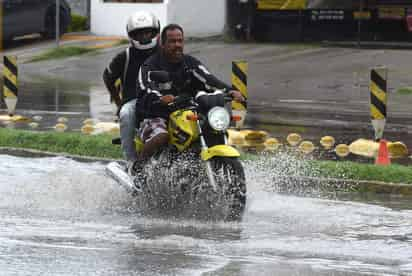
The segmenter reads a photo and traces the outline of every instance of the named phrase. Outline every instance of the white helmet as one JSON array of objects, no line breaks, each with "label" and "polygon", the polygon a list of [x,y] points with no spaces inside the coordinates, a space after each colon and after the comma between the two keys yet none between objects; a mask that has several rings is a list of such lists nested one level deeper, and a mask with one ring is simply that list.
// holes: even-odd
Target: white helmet
[{"label": "white helmet", "polygon": [[[130,43],[136,48],[140,50],[146,50],[151,49],[157,46],[158,37],[160,30],[160,23],[156,16],[149,12],[141,11],[135,13],[130,16],[127,22],[126,30],[129,38]],[[143,39],[135,36],[142,30],[152,30],[152,37]]]}]

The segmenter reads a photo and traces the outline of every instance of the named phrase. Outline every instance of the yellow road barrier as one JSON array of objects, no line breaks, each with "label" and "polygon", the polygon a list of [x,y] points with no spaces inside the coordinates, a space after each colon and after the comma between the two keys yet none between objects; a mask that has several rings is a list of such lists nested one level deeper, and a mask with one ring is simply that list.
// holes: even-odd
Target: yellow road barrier
[{"label": "yellow road barrier", "polygon": [[245,61],[232,61],[232,73],[231,77],[232,85],[233,89],[240,91],[245,99],[245,103],[239,103],[232,100],[232,111],[233,115],[241,116],[241,120],[237,122],[235,126],[240,129],[243,126],[247,111],[247,106],[248,90],[247,86],[248,68],[248,63]]},{"label": "yellow road barrier", "polygon": [[3,75],[4,81],[3,90],[4,100],[6,104],[8,111],[9,115],[13,117],[15,110],[18,98],[18,88],[17,77],[18,73],[17,62],[17,58],[14,56],[4,56],[3,60],[4,64],[3,69]]},{"label": "yellow road barrier", "polygon": [[370,109],[372,124],[374,128],[375,132],[375,139],[378,140],[382,138],[387,116],[387,77],[388,71],[386,67],[378,67],[371,70],[370,83]]},{"label": "yellow road barrier", "polygon": [[301,152],[305,154],[309,154],[313,152],[315,149],[315,148],[314,144],[310,141],[302,141],[299,146],[300,147],[298,147]]},{"label": "yellow road barrier", "polygon": [[345,144],[338,144],[335,148],[335,152],[337,156],[342,157],[342,158],[348,156],[350,153],[349,146]]},{"label": "yellow road barrier", "polygon": [[335,141],[334,137],[330,136],[323,136],[320,141],[320,143],[324,148],[325,149],[327,150],[332,149],[333,145],[334,147]]},{"label": "yellow road barrier", "polygon": [[295,133],[292,133],[288,135],[286,140],[289,144],[289,145],[293,146],[297,146],[300,142],[302,139],[302,138],[299,134]]}]

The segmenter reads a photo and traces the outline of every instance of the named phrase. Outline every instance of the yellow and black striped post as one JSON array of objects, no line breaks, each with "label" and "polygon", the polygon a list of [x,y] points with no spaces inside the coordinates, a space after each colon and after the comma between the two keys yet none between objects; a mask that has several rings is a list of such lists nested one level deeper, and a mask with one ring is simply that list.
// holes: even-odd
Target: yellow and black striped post
[{"label": "yellow and black striped post", "polygon": [[387,78],[388,72],[386,67],[380,67],[378,68],[374,68],[371,70],[370,87],[370,91],[371,101],[370,105],[372,125],[373,125],[375,132],[375,139],[379,140],[382,138],[387,116]]},{"label": "yellow and black striped post", "polygon": [[233,101],[232,104],[232,111],[234,115],[239,115],[242,119],[238,122],[236,122],[236,127],[238,128],[242,127],[244,122],[247,110],[247,106],[248,90],[247,85],[248,67],[248,63],[245,61],[232,61],[232,73],[231,77],[233,89],[240,91],[245,99],[245,103],[240,103]]},{"label": "yellow and black striped post", "polygon": [[1,1],[0,4],[0,52],[4,51],[3,50],[3,2],[5,1]]},{"label": "yellow and black striped post", "polygon": [[17,77],[18,73],[17,64],[17,58],[14,56],[4,56],[3,72],[4,80],[4,86],[3,90],[4,96],[4,100],[7,106],[9,115],[13,116],[17,102],[18,92],[18,88]]}]

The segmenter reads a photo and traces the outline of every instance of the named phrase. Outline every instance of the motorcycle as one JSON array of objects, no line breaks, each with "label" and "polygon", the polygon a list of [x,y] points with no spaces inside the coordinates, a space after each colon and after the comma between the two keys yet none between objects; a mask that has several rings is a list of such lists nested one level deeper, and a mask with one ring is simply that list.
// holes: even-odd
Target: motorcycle
[{"label": "motorcycle", "polygon": [[[165,210],[184,205],[185,210],[196,210],[201,217],[208,216],[216,212],[226,220],[233,220],[240,219],[244,211],[246,202],[246,186],[244,170],[239,159],[240,155],[236,149],[228,145],[228,136],[227,131],[232,121],[240,120],[236,116],[232,116],[226,106],[233,100],[221,91],[210,93],[199,91],[195,97],[178,96],[173,103],[169,104],[170,114],[168,124],[169,143],[167,147],[155,154],[143,169],[142,175],[133,176],[132,180],[119,172],[124,170],[112,163],[108,165],[107,169],[111,176],[130,188],[150,208],[156,207]],[[161,84],[171,83],[167,72],[157,71],[151,73],[150,77],[154,81]],[[138,149],[143,145],[138,139],[136,144]],[[204,212],[199,212],[199,203]],[[198,214],[190,214],[194,217]]]}]

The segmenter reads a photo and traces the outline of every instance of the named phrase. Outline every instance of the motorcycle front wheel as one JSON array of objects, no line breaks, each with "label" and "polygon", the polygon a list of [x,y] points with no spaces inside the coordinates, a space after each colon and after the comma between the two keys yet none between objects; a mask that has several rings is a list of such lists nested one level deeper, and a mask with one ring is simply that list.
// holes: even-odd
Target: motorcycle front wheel
[{"label": "motorcycle front wheel", "polygon": [[221,191],[227,206],[226,220],[239,220],[242,216],[245,208],[246,202],[246,183],[244,171],[243,167],[238,158],[228,157],[215,157],[210,160],[215,179],[220,191]]}]

